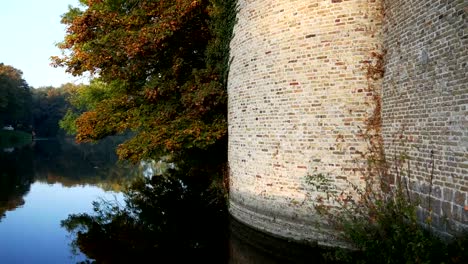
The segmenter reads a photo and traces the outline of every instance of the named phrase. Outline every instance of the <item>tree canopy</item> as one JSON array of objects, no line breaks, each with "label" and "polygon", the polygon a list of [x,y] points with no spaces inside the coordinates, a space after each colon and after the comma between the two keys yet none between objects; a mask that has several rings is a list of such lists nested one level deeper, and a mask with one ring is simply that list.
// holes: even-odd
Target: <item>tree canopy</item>
[{"label": "tree canopy", "polygon": [[225,73],[227,68],[228,46],[230,35],[230,26],[233,16],[227,16],[234,8],[234,1],[208,0],[163,0],[159,1],[143,0],[124,1],[120,0],[81,0],[82,7],[71,7],[67,13],[63,15],[62,21],[67,27],[67,33],[63,42],[58,45],[64,52],[61,56],[53,57],[53,65],[65,67],[68,72],[78,75],[88,72],[100,79],[90,86],[91,91],[97,91],[96,86],[105,87],[106,95],[99,100],[86,101],[90,94],[82,93],[75,105],[81,104],[82,108],[76,112],[80,114],[75,122],[77,140],[83,142],[92,141],[130,130],[134,131],[134,137],[119,146],[117,152],[121,158],[136,161],[146,157],[153,157],[169,153],[179,153],[192,149],[206,149],[227,136]]},{"label": "tree canopy", "polygon": [[31,120],[31,95],[30,88],[26,81],[22,77],[22,72],[14,67],[0,63],[0,125],[13,125],[16,127],[20,127],[27,130]]},{"label": "tree canopy", "polygon": [[62,134],[58,124],[65,114],[70,105],[68,99],[75,90],[83,85],[77,85],[70,83],[61,85],[60,87],[41,87],[32,90],[32,123],[34,131],[38,137],[54,137]]},{"label": "tree canopy", "polygon": [[69,105],[67,99],[73,91],[81,86],[69,83],[57,88],[55,87],[41,87],[33,90],[22,77],[22,72],[14,67],[0,63],[0,126],[11,125],[16,129],[22,130],[28,132],[34,131],[37,136],[42,137],[56,137],[59,133],[59,128],[58,123],[63,117]]}]

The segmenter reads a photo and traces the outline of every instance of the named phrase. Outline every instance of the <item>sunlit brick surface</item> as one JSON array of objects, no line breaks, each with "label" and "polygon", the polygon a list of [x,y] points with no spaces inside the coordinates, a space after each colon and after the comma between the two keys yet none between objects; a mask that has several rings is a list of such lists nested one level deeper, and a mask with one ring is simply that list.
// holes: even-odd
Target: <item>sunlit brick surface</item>
[{"label": "sunlit brick surface", "polygon": [[331,243],[325,225],[318,231],[312,201],[318,195],[305,180],[307,174],[322,173],[328,175],[339,188],[350,187],[343,179],[358,183],[360,175],[351,172],[356,166],[355,160],[359,158],[358,152],[366,148],[366,142],[358,136],[373,108],[371,100],[373,93],[368,91],[369,82],[366,77],[366,62],[372,61],[371,52],[381,52],[381,39],[380,34],[382,14],[380,1],[358,0],[349,1],[333,0],[240,0],[238,18],[231,46],[232,63],[230,69],[228,89],[229,97],[229,158],[231,186],[230,191],[230,210],[233,216],[246,223],[265,231],[292,238]]}]

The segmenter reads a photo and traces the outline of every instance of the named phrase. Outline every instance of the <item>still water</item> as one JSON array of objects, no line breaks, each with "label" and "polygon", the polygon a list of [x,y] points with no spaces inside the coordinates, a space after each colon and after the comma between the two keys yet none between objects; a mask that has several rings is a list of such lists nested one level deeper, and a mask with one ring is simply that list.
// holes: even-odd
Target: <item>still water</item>
[{"label": "still water", "polygon": [[[191,263],[198,260],[207,263],[310,263],[320,263],[314,249],[273,238],[253,230],[229,218],[225,210],[213,209],[200,199],[199,191],[190,191],[186,184],[176,180],[146,181],[137,192],[133,193],[131,206],[124,209],[105,211],[97,211],[92,202],[101,200],[101,205],[125,205],[122,191],[128,184],[144,173],[144,169],[134,166],[116,163],[116,157],[113,153],[118,140],[110,139],[98,145],[77,145],[71,140],[55,140],[37,141],[20,149],[0,151],[0,263],[76,263],[96,260],[107,263]],[[78,240],[75,232],[68,232],[72,229],[88,232]],[[97,212],[102,213],[99,217],[89,217]],[[149,258],[155,261],[141,262]]]},{"label": "still water", "polygon": [[92,213],[92,202],[101,199],[122,201],[121,189],[125,183],[129,182],[133,176],[128,166],[116,165],[116,158],[111,150],[112,142],[95,146],[78,146],[70,140],[45,140],[36,142],[32,145],[17,149],[0,150],[0,263],[76,263],[86,259],[82,252],[73,252],[71,247],[72,237],[61,225],[61,221],[67,218],[69,214]]},{"label": "still water", "polygon": [[1,263],[75,263],[86,258],[81,254],[72,254],[70,247],[71,239],[68,233],[64,229],[60,227],[60,221],[67,218],[68,214],[73,213],[91,212],[91,203],[100,197],[104,197],[108,199],[113,199],[116,194],[111,192],[107,192],[98,187],[88,186],[65,187],[59,183],[52,184],[36,182],[31,185],[30,190],[24,198],[24,205],[18,207],[11,211],[6,212],[5,217],[0,224],[0,255]]}]

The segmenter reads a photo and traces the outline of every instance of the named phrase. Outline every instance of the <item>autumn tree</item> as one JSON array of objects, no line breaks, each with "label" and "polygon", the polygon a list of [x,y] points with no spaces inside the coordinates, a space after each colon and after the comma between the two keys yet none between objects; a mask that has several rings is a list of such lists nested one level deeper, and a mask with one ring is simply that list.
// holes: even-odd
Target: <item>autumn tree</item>
[{"label": "autumn tree", "polygon": [[22,77],[22,72],[14,67],[0,63],[0,125],[8,124],[24,130],[28,130],[31,120],[31,90],[28,84]]},{"label": "autumn tree", "polygon": [[229,41],[233,20],[234,0],[162,0],[158,1],[144,0],[81,0],[81,7],[73,7],[62,17],[62,21],[67,27],[67,33],[63,42],[58,45],[64,52],[61,56],[53,57],[53,65],[65,67],[67,71],[74,75],[80,75],[87,72],[92,74],[111,91],[108,96],[94,103],[76,119],[76,139],[81,142],[92,141],[130,130],[134,132],[134,137],[119,146],[117,151],[120,157],[135,162],[143,158],[154,157],[169,153],[175,156],[209,149],[218,144],[225,145],[227,131],[226,110],[227,99],[225,83]]},{"label": "autumn tree", "polygon": [[77,132],[76,121],[80,115],[87,111],[93,111],[100,102],[107,99],[111,98],[113,94],[113,87],[103,82],[98,79],[93,79],[89,85],[81,85],[75,86],[71,89],[68,90],[69,94],[67,98],[69,106],[65,115],[59,122],[60,127],[65,130],[66,133],[70,135],[75,135]]}]

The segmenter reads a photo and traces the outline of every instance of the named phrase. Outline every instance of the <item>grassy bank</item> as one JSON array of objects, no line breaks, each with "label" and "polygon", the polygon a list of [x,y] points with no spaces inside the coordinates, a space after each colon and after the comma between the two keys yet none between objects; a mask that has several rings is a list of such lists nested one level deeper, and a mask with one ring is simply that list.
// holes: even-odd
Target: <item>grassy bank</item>
[{"label": "grassy bank", "polygon": [[24,132],[20,131],[16,131],[0,130],[0,148],[8,148],[21,146],[29,143],[33,140],[31,134]]}]

